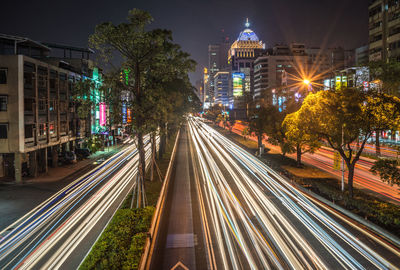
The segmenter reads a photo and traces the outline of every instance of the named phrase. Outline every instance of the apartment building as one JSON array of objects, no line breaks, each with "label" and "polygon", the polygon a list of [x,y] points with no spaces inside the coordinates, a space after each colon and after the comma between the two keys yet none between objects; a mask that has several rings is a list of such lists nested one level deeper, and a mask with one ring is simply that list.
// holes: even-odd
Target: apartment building
[{"label": "apartment building", "polygon": [[[58,153],[71,150],[84,143],[84,138],[91,135],[93,121],[90,116],[86,119],[79,119],[76,108],[76,104],[72,101],[71,96],[73,84],[85,76],[89,77],[98,73],[96,69],[89,66],[88,59],[71,59],[67,63],[66,59],[51,57],[51,48],[43,44],[26,38],[0,34],[0,177],[14,178],[17,182],[21,182],[23,176],[30,176],[34,177],[41,173],[47,172],[49,166],[57,167],[58,159]],[[88,70],[85,74],[82,70]]]},{"label": "apartment building", "polygon": [[374,0],[370,1],[369,10],[369,61],[382,60],[392,58],[400,59],[400,2],[396,0]]}]

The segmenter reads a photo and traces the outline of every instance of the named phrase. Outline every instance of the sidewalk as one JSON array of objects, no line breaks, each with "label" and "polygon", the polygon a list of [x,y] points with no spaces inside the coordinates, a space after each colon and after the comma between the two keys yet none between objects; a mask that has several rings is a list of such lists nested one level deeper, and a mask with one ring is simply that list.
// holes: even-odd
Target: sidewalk
[{"label": "sidewalk", "polygon": [[100,151],[92,155],[87,159],[78,162],[73,164],[55,168],[50,168],[47,174],[41,175],[36,178],[24,179],[23,184],[19,185],[15,184],[15,182],[9,183],[0,182],[0,231],[17,220],[22,216],[31,210],[39,204],[70,183],[88,171],[96,166],[94,163],[97,159],[106,158],[119,151],[123,144],[109,148],[110,151]]},{"label": "sidewalk", "polygon": [[116,153],[124,145],[120,144],[120,145],[113,146],[105,149],[105,151],[99,151],[91,155],[86,159],[79,161],[73,164],[65,165],[54,168],[49,167],[47,173],[39,176],[35,178],[29,178],[23,179],[23,183],[32,182],[52,182],[60,180],[92,164],[98,160],[103,158],[107,158]]},{"label": "sidewalk", "polygon": [[[104,149],[104,151],[99,151],[94,154],[90,155],[87,159],[80,160],[73,164],[64,165],[56,167],[48,167],[48,172],[40,174],[36,177],[24,177],[22,184],[35,183],[45,183],[56,182],[61,180],[85,168],[90,165],[96,165],[93,163],[100,159],[107,158],[118,151],[124,144],[120,144],[115,146],[109,147]],[[0,179],[0,184],[16,184],[15,181],[8,179]]]}]

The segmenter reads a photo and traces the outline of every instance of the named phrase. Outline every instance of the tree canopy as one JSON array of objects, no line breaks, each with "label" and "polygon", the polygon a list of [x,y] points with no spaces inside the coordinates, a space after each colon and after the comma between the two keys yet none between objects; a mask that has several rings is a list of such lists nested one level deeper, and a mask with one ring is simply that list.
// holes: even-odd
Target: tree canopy
[{"label": "tree canopy", "polygon": [[[338,151],[344,159],[349,170],[348,177],[349,195],[352,196],[353,186],[354,167],[360,156],[368,139],[370,138],[374,131],[378,129],[383,130],[398,127],[400,119],[400,99],[381,93],[372,92],[367,93],[355,88],[347,88],[338,90],[321,91],[307,96],[298,112],[299,121],[303,122],[304,132],[310,136],[316,135],[327,141],[332,148]],[[360,138],[361,144],[358,150],[350,144]]]}]

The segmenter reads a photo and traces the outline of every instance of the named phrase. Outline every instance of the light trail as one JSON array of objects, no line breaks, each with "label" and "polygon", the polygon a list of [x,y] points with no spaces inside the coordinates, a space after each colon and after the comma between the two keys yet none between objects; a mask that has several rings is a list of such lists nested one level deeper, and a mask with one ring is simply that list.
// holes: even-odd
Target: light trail
[{"label": "light trail", "polygon": [[[367,189],[379,194],[384,197],[386,197],[398,204],[400,203],[400,194],[398,191],[399,186],[395,185],[391,186],[380,179],[378,175],[373,175],[369,170],[374,163],[362,157],[356,164],[354,179],[354,185],[363,188]],[[341,174],[341,170],[335,170],[333,166],[334,153],[331,148],[323,147],[312,154],[308,153],[303,154],[302,159],[303,163],[309,164],[323,170],[340,178]],[[246,124],[240,123],[235,123],[232,131],[241,136],[243,129],[247,127]],[[389,148],[381,147],[381,152],[389,157],[397,157],[397,154],[395,150]],[[365,145],[364,152],[376,153],[373,145]],[[257,141],[256,136],[248,136],[252,141]],[[292,158],[296,158],[294,154],[289,154]],[[356,150],[356,144],[354,143],[352,145]],[[347,174],[345,174],[345,179],[347,179]],[[264,142],[268,143],[265,139]]]},{"label": "light trail", "polygon": [[221,267],[235,269],[246,268],[257,269],[261,268],[322,269],[342,268],[347,269],[397,269],[396,267],[367,245],[360,241],[335,220],[325,213],[321,208],[311,201],[278,174],[256,158],[205,124],[195,119],[189,119],[189,126],[190,136],[199,167],[204,204],[208,206],[209,223],[210,229],[214,232],[218,250],[213,252],[220,255]]},{"label": "light trail", "polygon": [[[5,235],[0,240],[0,267],[8,269],[29,269],[37,266],[47,269],[56,269],[60,267],[110,208],[116,201],[123,191],[135,184],[134,179],[137,173],[138,151],[134,145],[130,145],[108,159],[96,168],[68,185],[3,231],[0,235]],[[149,136],[145,136],[146,165],[150,165],[151,149]]]}]

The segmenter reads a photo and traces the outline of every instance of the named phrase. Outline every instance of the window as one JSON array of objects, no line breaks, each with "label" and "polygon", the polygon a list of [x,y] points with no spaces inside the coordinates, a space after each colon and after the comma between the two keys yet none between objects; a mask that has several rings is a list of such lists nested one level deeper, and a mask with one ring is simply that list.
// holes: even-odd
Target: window
[{"label": "window", "polygon": [[43,136],[46,135],[46,124],[40,124],[39,127],[39,136]]},{"label": "window", "polygon": [[8,124],[4,123],[0,123],[0,139],[7,139],[7,132]]},{"label": "window", "polygon": [[25,138],[32,138],[33,136],[33,131],[34,125],[30,124],[29,125],[25,125]]},{"label": "window", "polygon": [[0,68],[0,84],[7,84],[7,71],[9,71],[5,68]]},{"label": "window", "polygon": [[46,100],[44,99],[40,99],[39,102],[39,111],[44,112],[42,111],[47,111]]},{"label": "window", "polygon": [[8,97],[5,95],[0,95],[0,111],[7,111],[7,107]]},{"label": "window", "polygon": [[49,125],[49,132],[50,134],[54,134],[55,132],[55,125],[52,121]]},{"label": "window", "polygon": [[33,112],[34,108],[34,99],[29,98],[25,98],[24,101],[24,111],[27,112]]}]

